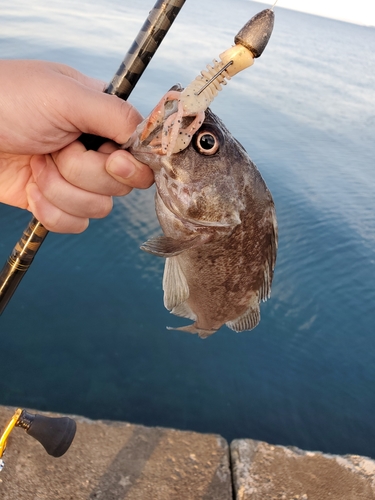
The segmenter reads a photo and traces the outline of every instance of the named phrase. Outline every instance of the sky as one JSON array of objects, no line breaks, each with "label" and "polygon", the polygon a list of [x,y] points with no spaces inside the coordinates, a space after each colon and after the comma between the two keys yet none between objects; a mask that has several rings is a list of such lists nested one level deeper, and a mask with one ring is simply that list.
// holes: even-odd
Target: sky
[{"label": "sky", "polygon": [[[375,0],[278,0],[277,6],[299,11],[336,19],[362,25],[375,26]],[[267,3],[267,0],[255,0],[263,3]],[[270,0],[270,4],[274,2],[274,0]]]}]

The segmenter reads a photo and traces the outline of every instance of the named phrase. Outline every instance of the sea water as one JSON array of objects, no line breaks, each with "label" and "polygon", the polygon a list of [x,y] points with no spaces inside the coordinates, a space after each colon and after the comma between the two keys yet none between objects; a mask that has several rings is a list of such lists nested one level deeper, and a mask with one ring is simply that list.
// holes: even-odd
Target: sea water
[{"label": "sea water", "polygon": [[[265,52],[250,69],[236,76],[211,106],[248,151],[272,191],[278,215],[280,242],[271,300],[261,306],[262,323],[252,332],[235,333],[224,327],[206,341],[184,332],[169,331],[164,327],[188,324],[164,310],[161,286],[163,260],[138,250],[143,241],[160,233],[153,206],[153,189],[135,192],[116,200],[112,214],[105,219],[92,221],[88,230],[80,235],[49,234],[33,264],[0,319],[0,404],[79,414],[86,416],[223,434],[229,440],[243,437],[335,453],[355,453],[375,457],[375,53],[375,29],[276,8],[274,33]],[[30,58],[63,62],[106,82],[110,81],[152,7],[153,0],[129,1],[16,0],[1,7],[0,53],[3,58]],[[145,115],[174,83],[188,84],[209,62],[233,43],[233,37],[247,20],[267,5],[244,0],[188,0],[129,100]],[[0,260],[4,262],[31,217],[29,213],[0,204]]]}]

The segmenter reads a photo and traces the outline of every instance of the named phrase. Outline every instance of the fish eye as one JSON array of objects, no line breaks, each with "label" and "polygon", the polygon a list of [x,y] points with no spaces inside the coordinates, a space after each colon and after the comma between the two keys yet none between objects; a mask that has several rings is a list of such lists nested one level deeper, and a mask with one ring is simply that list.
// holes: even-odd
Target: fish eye
[{"label": "fish eye", "polygon": [[197,133],[194,139],[194,146],[198,153],[205,155],[212,155],[216,153],[219,149],[220,143],[219,139],[213,132],[205,130]]}]

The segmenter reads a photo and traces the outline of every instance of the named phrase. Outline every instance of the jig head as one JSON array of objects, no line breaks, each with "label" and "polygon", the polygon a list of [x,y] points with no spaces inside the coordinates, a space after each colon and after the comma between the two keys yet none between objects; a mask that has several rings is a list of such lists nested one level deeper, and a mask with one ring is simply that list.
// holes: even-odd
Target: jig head
[{"label": "jig head", "polygon": [[[236,35],[234,39],[235,45],[219,55],[219,61],[214,60],[212,66],[208,65],[183,91],[171,90],[165,94],[146,120],[142,123],[129,141],[122,147],[125,149],[130,146],[140,132],[140,141],[149,140],[150,145],[160,145],[159,154],[170,155],[181,151],[189,145],[191,138],[203,122],[205,112],[224,85],[237,73],[253,65],[254,59],[260,57],[268,43],[273,30],[274,22],[274,15],[273,8],[276,3],[271,8],[263,10],[251,18]],[[158,131],[161,126],[162,130]]]}]

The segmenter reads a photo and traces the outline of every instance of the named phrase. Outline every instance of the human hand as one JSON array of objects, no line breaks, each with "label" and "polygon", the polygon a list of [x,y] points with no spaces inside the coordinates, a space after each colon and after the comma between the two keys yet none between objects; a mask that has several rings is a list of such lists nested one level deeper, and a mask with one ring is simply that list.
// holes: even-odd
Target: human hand
[{"label": "human hand", "polygon": [[[126,151],[118,149],[118,145],[126,142],[142,118],[130,104],[116,97],[103,93],[104,83],[88,77],[65,65],[38,61],[10,61],[0,61],[0,202],[27,209],[50,231],[66,233],[78,233],[86,230],[90,218],[103,218],[112,210],[112,196],[126,195],[134,188],[148,188],[153,182],[152,171]],[[96,151],[87,151],[78,138],[83,132],[105,137],[115,142],[106,142]]]}]

